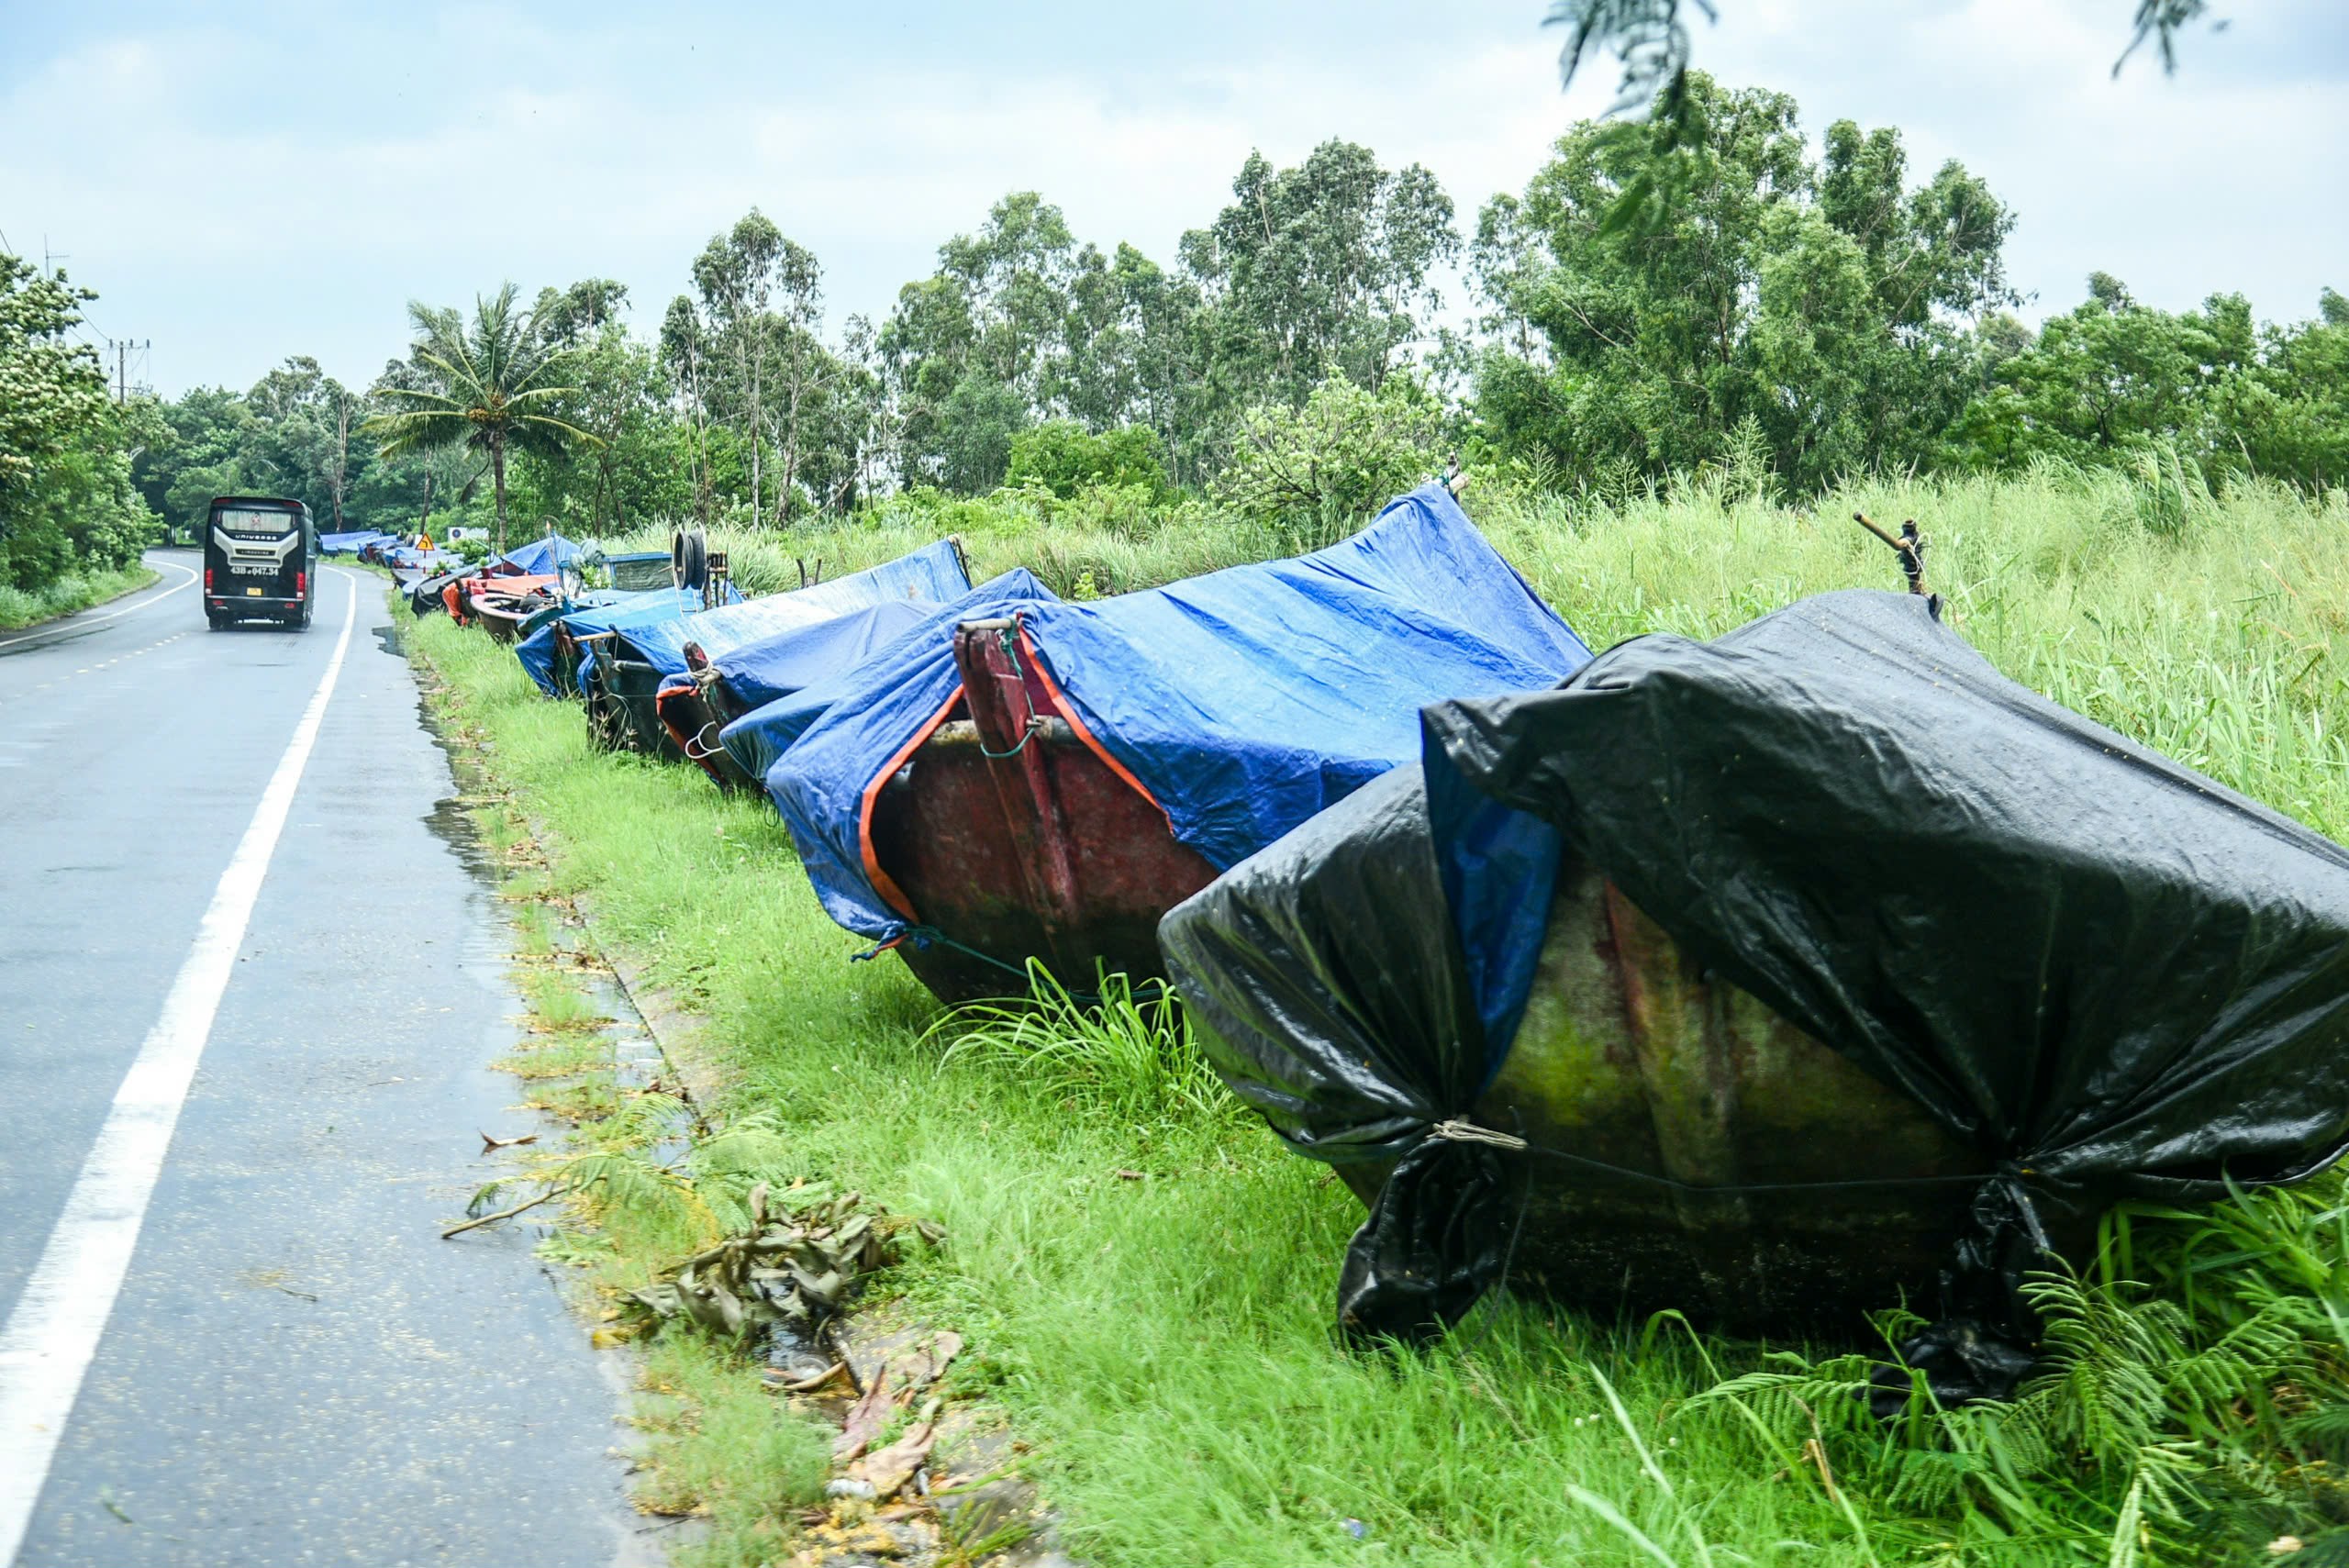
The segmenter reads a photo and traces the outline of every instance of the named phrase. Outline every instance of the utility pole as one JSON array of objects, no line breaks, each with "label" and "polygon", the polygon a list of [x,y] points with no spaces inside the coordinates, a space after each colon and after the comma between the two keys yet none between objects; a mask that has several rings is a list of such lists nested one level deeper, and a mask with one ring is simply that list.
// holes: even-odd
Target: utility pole
[{"label": "utility pole", "polygon": [[[117,406],[127,403],[128,384],[128,353],[134,349],[138,350],[143,356],[151,350],[151,339],[135,343],[128,340],[113,340],[110,345],[115,350],[117,361]],[[143,386],[144,365],[142,361],[142,383]]]}]

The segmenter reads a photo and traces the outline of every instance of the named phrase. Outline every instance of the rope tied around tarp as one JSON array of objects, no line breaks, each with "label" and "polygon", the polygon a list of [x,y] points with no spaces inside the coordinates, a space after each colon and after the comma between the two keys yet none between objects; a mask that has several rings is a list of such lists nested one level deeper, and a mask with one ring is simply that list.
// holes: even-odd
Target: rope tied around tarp
[{"label": "rope tied around tarp", "polygon": [[1591,1172],[1695,1196],[1724,1196],[1964,1184],[1979,1185],[1992,1181],[2026,1179],[2034,1173],[2009,1161],[1994,1171],[1908,1176],[1884,1176],[1792,1182],[1694,1184],[1664,1174],[1625,1167],[1482,1126],[1462,1116],[1431,1123],[1426,1136],[1431,1140],[1482,1146],[1562,1162]]},{"label": "rope tied around tarp", "polygon": [[1431,1138],[1449,1141],[1483,1144],[1508,1151],[1525,1151],[1531,1147],[1527,1140],[1515,1135],[1482,1127],[1463,1118],[1454,1118],[1434,1124],[1429,1131]]},{"label": "rope tied around tarp", "polygon": [[1032,715],[1018,743],[1008,749],[998,751],[988,747],[983,735],[977,742],[983,756],[992,760],[1008,760],[1016,758],[1025,750],[1042,727]]}]

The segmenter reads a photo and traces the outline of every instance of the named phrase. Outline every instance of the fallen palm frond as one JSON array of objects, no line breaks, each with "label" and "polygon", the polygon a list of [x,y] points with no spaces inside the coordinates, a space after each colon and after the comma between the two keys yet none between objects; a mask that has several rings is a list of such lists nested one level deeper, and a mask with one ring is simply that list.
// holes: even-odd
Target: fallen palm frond
[{"label": "fallen palm frond", "polygon": [[760,1330],[785,1328],[805,1340],[838,1312],[863,1277],[896,1262],[898,1235],[915,1228],[934,1242],[941,1233],[866,1206],[856,1193],[817,1199],[794,1211],[770,1216],[768,1193],[763,1185],[750,1195],[750,1225],[666,1271],[670,1277],[631,1293],[633,1299],[660,1320],[684,1320],[711,1333],[740,1339]]}]

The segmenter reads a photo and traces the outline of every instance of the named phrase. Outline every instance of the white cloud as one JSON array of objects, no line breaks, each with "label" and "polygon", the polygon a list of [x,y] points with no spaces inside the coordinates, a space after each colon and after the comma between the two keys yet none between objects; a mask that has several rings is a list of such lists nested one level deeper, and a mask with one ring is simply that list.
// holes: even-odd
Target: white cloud
[{"label": "white cloud", "polygon": [[[184,28],[85,39],[0,83],[0,229],[28,250],[46,233],[102,295],[96,319],[124,336],[153,337],[159,383],[248,382],[285,353],[314,352],[340,374],[363,380],[403,345],[405,299],[460,300],[508,276],[529,287],[603,273],[630,284],[640,321],[654,320],[702,242],[754,203],[823,257],[833,315],[878,311],[1006,189],[1037,188],[1063,206],[1080,236],[1168,257],[1179,232],[1211,217],[1250,147],[1288,162],[1335,134],[1435,170],[1468,220],[1492,190],[1521,186],[1572,114],[1603,106],[1614,85],[1602,66],[1562,100],[1539,3],[1490,3],[1485,9],[1432,13],[1423,35],[1347,37],[1349,9],[1331,6],[1328,47],[1221,59],[1195,48],[1153,69],[1131,48],[1089,60],[1051,28],[1006,15],[1004,47],[967,64],[907,49],[883,18],[800,48],[788,27],[729,49],[727,29],[701,25],[698,38],[475,9],[414,14],[399,23]],[[2195,37],[2176,80],[2139,61],[2116,84],[2107,72],[2125,37],[2121,0],[1930,0],[1904,9],[1868,0],[1723,0],[1723,24],[1697,31],[1698,61],[1732,82],[1764,82],[1796,93],[1812,132],[1841,114],[1904,127],[1920,172],[1957,155],[2021,210],[2014,269],[2048,307],[2067,308],[2090,266],[2120,272],[2146,297],[2178,306],[2218,287],[2244,287],[2266,313],[2303,316],[2348,232],[2333,150],[2349,131],[2343,60],[2279,83],[2228,69],[2226,49],[2250,33]]]}]

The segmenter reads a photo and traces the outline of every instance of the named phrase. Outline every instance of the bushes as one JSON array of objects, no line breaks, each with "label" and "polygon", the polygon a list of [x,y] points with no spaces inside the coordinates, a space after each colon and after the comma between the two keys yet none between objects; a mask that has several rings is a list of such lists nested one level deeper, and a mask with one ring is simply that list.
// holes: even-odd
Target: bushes
[{"label": "bushes", "polygon": [[1287,549],[1308,549],[1327,544],[1353,530],[1394,496],[1413,487],[1441,463],[1442,411],[1431,396],[1401,376],[1390,376],[1375,394],[1334,375],[1317,386],[1302,409],[1261,405],[1243,415],[1232,460],[1209,487],[1214,499],[1243,519],[1271,528]]},{"label": "bushes", "polygon": [[1072,420],[1053,418],[1022,431],[1012,438],[1007,487],[1041,487],[1063,500],[1073,500],[1087,488],[1101,487],[1140,492],[1143,505],[1162,505],[1173,496],[1158,434],[1144,427],[1128,426],[1096,434]]},{"label": "bushes", "polygon": [[69,573],[35,591],[0,584],[0,631],[14,630],[65,616],[135,590],[155,580],[156,573],[137,566],[89,574]]}]

